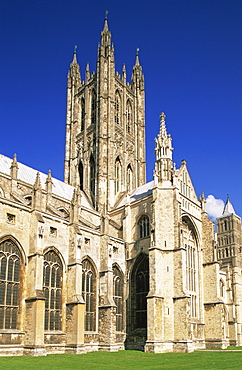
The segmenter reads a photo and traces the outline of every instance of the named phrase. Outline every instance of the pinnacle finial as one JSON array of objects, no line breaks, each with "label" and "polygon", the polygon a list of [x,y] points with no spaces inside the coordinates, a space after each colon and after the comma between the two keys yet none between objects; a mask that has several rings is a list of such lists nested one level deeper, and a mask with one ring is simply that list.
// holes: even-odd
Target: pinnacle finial
[{"label": "pinnacle finial", "polygon": [[160,115],[160,122],[165,122],[166,115],[165,115],[163,111]]},{"label": "pinnacle finial", "polygon": [[41,189],[41,187],[40,174],[39,172],[36,173],[36,177],[34,185],[34,189],[37,190]]},{"label": "pinnacle finial", "polygon": [[12,166],[17,166],[17,154],[15,153],[13,157],[12,164]]},{"label": "pinnacle finial", "polygon": [[75,45],[74,48],[73,59],[72,63],[76,63],[77,65],[77,56],[76,58],[77,52],[77,45]]},{"label": "pinnacle finial", "polygon": [[104,25],[104,29],[108,30],[108,12],[106,9],[105,14]]},{"label": "pinnacle finial", "polygon": [[140,49],[138,47],[136,50],[136,61],[135,65],[140,65],[139,60],[139,53]]}]

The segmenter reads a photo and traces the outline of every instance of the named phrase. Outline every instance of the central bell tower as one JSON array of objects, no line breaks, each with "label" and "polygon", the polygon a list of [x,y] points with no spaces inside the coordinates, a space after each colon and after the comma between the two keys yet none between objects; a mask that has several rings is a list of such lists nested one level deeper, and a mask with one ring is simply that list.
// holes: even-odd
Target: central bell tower
[{"label": "central bell tower", "polygon": [[72,186],[80,188],[88,197],[96,210],[104,208],[109,209],[113,207],[123,193],[128,192],[146,182],[145,143],[144,90],[144,76],[139,61],[138,49],[130,83],[126,83],[126,68],[123,64],[122,75],[115,71],[114,47],[111,43],[111,34],[108,27],[108,21],[105,17],[103,32],[101,32],[101,40],[98,46],[98,54],[96,66],[96,71],[91,74],[89,68],[89,64],[86,65],[85,80],[82,79],[75,49],[73,58],[68,75],[67,99],[66,139],[65,160],[64,181]]}]

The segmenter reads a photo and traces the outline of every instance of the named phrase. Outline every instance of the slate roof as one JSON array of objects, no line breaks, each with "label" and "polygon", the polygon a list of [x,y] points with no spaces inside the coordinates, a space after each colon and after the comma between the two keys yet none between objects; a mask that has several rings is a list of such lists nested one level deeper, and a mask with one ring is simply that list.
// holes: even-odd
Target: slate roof
[{"label": "slate roof", "polygon": [[131,203],[139,199],[152,194],[152,192],[154,185],[154,180],[151,181],[137,188],[131,192],[131,194],[125,196],[118,205],[118,207],[122,206],[128,203]]},{"label": "slate roof", "polygon": [[[45,189],[46,184],[47,175],[34,169],[23,164],[18,161],[18,180],[24,182],[33,186],[35,182],[36,178],[37,172],[39,172],[41,184],[41,188]],[[67,184],[62,181],[52,177],[53,186],[52,187],[52,193],[58,196],[66,199],[71,200],[73,195],[74,187]],[[12,159],[1,154],[0,155],[0,172],[10,176],[10,168],[12,163]]]}]

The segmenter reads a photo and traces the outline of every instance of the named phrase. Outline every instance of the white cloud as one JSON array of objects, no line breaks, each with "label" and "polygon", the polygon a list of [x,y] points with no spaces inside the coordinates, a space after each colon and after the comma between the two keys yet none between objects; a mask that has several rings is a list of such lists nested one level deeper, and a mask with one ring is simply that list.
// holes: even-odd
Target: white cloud
[{"label": "white cloud", "polygon": [[206,210],[208,214],[209,217],[214,220],[217,218],[222,216],[222,213],[224,208],[224,204],[223,200],[219,199],[217,199],[212,195],[208,195],[207,199],[206,200]]}]

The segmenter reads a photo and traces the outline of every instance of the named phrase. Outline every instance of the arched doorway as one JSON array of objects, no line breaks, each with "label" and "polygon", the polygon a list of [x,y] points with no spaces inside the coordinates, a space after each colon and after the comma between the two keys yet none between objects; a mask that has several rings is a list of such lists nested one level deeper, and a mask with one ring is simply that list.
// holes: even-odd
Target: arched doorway
[{"label": "arched doorway", "polygon": [[130,293],[127,302],[127,332],[126,349],[130,349],[143,350],[147,337],[147,296],[149,292],[149,260],[147,255],[141,253],[138,257],[132,269],[131,275],[130,288]]}]

